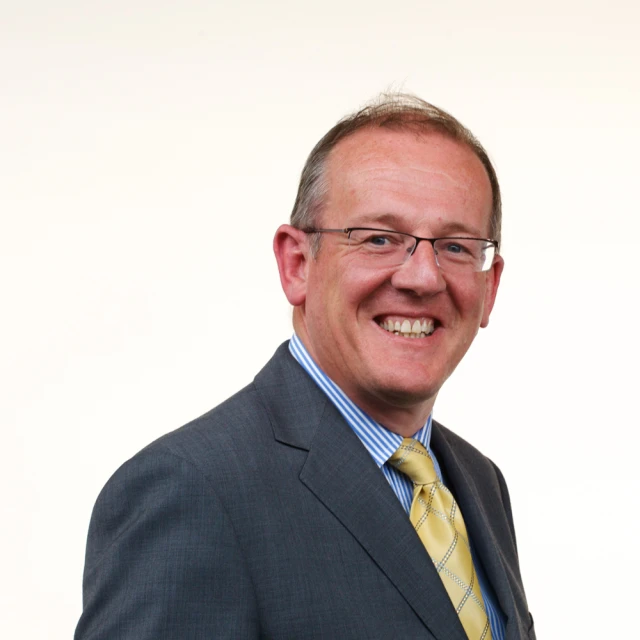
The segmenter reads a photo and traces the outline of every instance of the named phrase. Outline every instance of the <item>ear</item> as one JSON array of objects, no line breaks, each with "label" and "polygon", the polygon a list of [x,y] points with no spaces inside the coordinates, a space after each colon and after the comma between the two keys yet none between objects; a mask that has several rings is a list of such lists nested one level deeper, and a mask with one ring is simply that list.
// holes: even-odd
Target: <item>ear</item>
[{"label": "ear", "polygon": [[494,305],[501,276],[504,266],[504,260],[499,254],[494,260],[494,262],[491,268],[486,275],[485,287],[486,287],[484,306],[482,319],[480,327],[484,328],[488,325],[490,315]]},{"label": "ear", "polygon": [[306,298],[307,284],[307,266],[310,259],[307,234],[287,224],[280,226],[276,232],[273,243],[273,247],[278,266],[281,284],[284,292],[290,304],[297,306],[303,304]]}]

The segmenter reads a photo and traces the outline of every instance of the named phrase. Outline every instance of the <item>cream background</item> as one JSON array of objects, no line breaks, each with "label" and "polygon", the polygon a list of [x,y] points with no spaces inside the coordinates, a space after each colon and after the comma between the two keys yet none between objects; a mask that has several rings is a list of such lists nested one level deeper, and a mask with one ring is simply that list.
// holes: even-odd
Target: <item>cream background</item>
[{"label": "cream background", "polygon": [[504,254],[507,265],[494,317],[437,401],[435,415],[499,463],[510,485],[529,600],[540,639],[626,637],[635,615],[638,534],[636,459],[638,352],[638,286],[639,8],[627,0],[510,2],[326,0],[322,3],[135,0],[87,1],[1,0],[0,9],[0,370],[2,442],[1,638],[70,639],[81,609],[81,578],[86,531],[95,497],[112,472],[146,443],[209,409],[248,382],[290,331],[290,311],[280,288],[270,246],[274,229],[288,218],[303,161],[315,142],[337,119],[387,87],[407,89],[451,111],[477,134],[495,161],[505,197]]}]

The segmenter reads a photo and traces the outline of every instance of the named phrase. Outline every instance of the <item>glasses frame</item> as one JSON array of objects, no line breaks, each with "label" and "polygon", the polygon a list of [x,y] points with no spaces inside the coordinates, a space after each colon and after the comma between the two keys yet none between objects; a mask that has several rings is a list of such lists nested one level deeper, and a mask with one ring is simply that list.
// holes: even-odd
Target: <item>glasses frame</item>
[{"label": "glasses frame", "polygon": [[[420,242],[425,241],[429,242],[432,246],[437,264],[438,262],[438,254],[435,249],[435,242],[442,240],[473,240],[485,242],[495,247],[495,255],[498,255],[499,246],[499,242],[493,239],[463,236],[447,236],[432,238],[416,236],[416,235],[391,229],[385,229],[366,227],[349,227],[340,229],[320,228],[308,228],[301,229],[305,234],[322,233],[341,233],[346,234],[349,240],[352,231],[378,231],[384,233],[390,232],[412,238],[416,241],[404,262],[399,264],[404,264],[415,252]],[[491,266],[483,271],[479,271],[480,273],[488,271]]]}]

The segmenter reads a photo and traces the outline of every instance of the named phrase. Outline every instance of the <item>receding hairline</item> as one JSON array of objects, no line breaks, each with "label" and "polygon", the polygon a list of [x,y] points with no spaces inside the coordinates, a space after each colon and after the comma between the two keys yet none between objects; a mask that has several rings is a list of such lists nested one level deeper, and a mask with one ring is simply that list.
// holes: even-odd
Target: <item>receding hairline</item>
[{"label": "receding hairline", "polygon": [[[359,131],[374,130],[413,131],[418,136],[427,136],[431,134],[439,134],[469,149],[480,161],[489,180],[492,196],[492,208],[490,216],[491,237],[500,242],[502,211],[500,189],[496,173],[487,152],[472,132],[448,112],[411,94],[395,93],[381,95],[358,111],[343,118],[322,137],[311,152],[303,169],[298,192],[291,217],[291,223],[295,226],[315,226],[326,205],[326,199],[329,189],[327,172],[329,160],[335,149]],[[315,247],[319,246],[319,236],[315,241]]]},{"label": "receding hairline", "polygon": [[328,152],[323,159],[323,167],[326,174],[331,162],[335,163],[335,155],[345,152],[345,147],[352,143],[354,138],[372,134],[370,140],[375,141],[376,134],[389,135],[391,140],[396,134],[401,136],[405,134],[413,137],[416,142],[427,144],[438,144],[438,139],[451,143],[466,151],[479,162],[490,183],[490,177],[486,167],[472,145],[462,138],[451,135],[447,132],[435,127],[412,126],[411,124],[405,127],[401,126],[393,127],[377,127],[375,124],[371,126],[366,125],[340,138]]},{"label": "receding hairline", "polygon": [[[477,168],[482,170],[492,200],[489,215],[489,225],[491,225],[491,217],[493,213],[493,186],[489,172],[485,164],[468,141],[437,126],[426,126],[409,122],[404,125],[395,122],[393,127],[380,126],[375,123],[366,124],[342,137],[329,149],[322,161],[322,175],[326,185],[326,190],[316,212],[318,225],[322,224],[319,219],[328,204],[332,185],[337,177],[346,169],[358,168],[360,162],[366,163],[367,154],[359,157],[358,162],[354,162],[354,155],[361,151],[363,147],[375,142],[378,135],[382,138],[386,134],[387,140],[393,140],[394,136],[408,135],[418,143],[428,145],[437,145],[439,141],[444,141],[456,146],[474,160]],[[372,155],[377,154],[374,147],[368,152]]]}]

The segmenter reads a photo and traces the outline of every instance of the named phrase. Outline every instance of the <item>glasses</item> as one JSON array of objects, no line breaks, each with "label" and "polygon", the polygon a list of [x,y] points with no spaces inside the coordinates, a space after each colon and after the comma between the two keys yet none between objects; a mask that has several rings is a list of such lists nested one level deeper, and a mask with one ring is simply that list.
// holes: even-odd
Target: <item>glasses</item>
[{"label": "glasses", "polygon": [[351,228],[337,229],[307,228],[302,230],[307,234],[318,233],[341,233],[347,236],[349,247],[357,253],[359,259],[373,267],[388,268],[402,265],[413,255],[421,241],[429,242],[433,248],[437,265],[445,273],[463,273],[488,271],[492,265],[497,252],[498,242],[490,239],[452,236],[437,238],[425,238],[406,233],[391,230],[362,227]]}]

